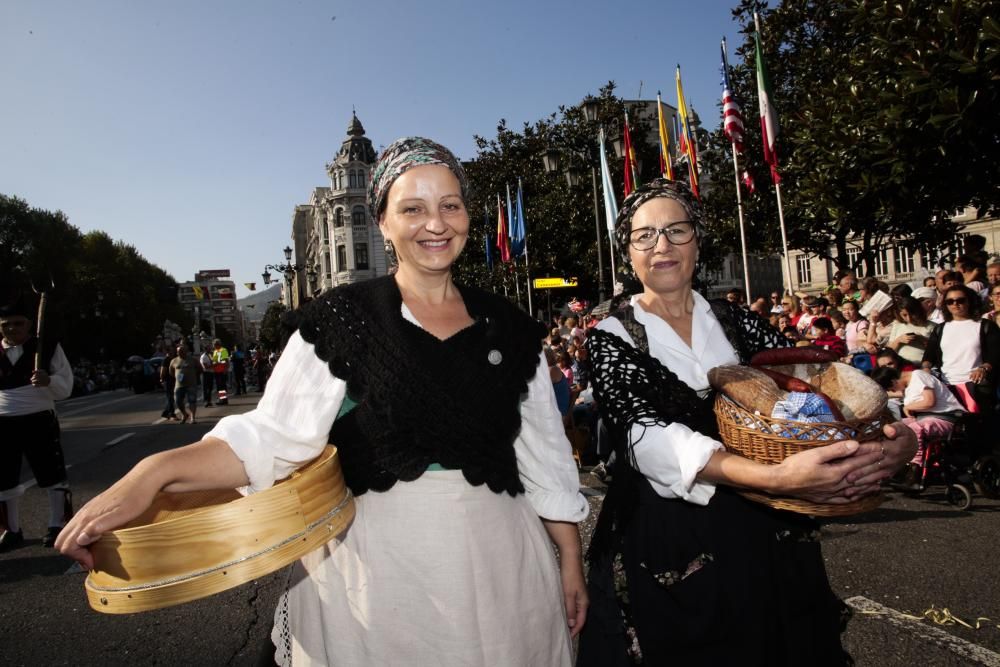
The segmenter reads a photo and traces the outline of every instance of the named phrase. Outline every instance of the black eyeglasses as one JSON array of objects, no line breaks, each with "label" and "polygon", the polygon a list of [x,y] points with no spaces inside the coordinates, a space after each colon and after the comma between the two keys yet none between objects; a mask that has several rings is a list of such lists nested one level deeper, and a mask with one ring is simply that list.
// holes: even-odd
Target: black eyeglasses
[{"label": "black eyeglasses", "polygon": [[968,301],[964,296],[959,298],[955,298],[945,299],[944,304],[948,306],[957,305],[967,305]]},{"label": "black eyeglasses", "polygon": [[692,241],[695,236],[695,224],[690,221],[681,221],[662,228],[643,228],[630,231],[629,241],[633,248],[643,251],[652,249],[656,245],[661,234],[665,236],[672,246],[684,245]]}]

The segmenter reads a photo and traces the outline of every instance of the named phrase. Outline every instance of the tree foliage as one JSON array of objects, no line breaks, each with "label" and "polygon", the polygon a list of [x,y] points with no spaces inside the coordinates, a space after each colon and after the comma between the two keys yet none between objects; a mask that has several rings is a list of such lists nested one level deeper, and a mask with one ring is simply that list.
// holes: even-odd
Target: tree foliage
[{"label": "tree foliage", "polygon": [[[600,236],[606,296],[610,296],[611,278],[608,236],[602,198],[598,201],[599,231],[595,229],[594,199],[591,166],[596,169],[598,196],[602,197],[597,149],[598,124],[603,120],[609,139],[620,134],[625,103],[614,95],[614,83],[610,82],[598,92],[599,121],[587,122],[581,104],[562,108],[533,123],[525,123],[519,132],[509,128],[505,120],[499,120],[495,138],[475,137],[479,153],[474,160],[466,165],[472,192],[468,205],[472,224],[468,244],[455,270],[459,280],[509,294],[513,298],[516,292],[513,281],[516,270],[522,296],[525,290],[524,260],[519,260],[516,269],[501,263],[496,255],[497,194],[505,201],[507,185],[515,198],[519,177],[523,186],[531,277],[578,277],[580,287],[576,294],[593,299],[598,296],[598,232]],[[561,151],[563,163],[579,169],[580,183],[570,187],[563,173],[549,174],[544,171],[542,155],[550,147]],[[652,178],[656,167],[655,154],[641,141],[646,128],[638,123],[631,129],[644,159],[642,179]],[[617,160],[609,143],[607,150],[613,182],[622,183],[621,161]],[[485,245],[487,236],[493,245],[494,269],[488,270],[485,259]],[[561,292],[560,299],[571,295]]]},{"label": "tree foliage", "polygon": [[33,282],[37,288],[53,283],[46,315],[46,331],[53,339],[60,340],[70,359],[88,358],[93,361],[124,358],[132,354],[149,355],[150,346],[166,319],[179,323],[186,330],[190,328],[191,319],[176,302],[176,282],[167,272],[145,260],[133,246],[114,240],[101,230],[82,234],[61,212],[51,212],[31,207],[20,198],[0,194],[0,300],[13,300],[19,294],[31,294]]},{"label": "tree foliage", "polygon": [[[753,53],[753,9],[762,10],[762,38],[782,127],[779,142],[785,218],[791,246],[833,260],[839,267],[848,268],[847,244],[858,244],[871,272],[876,252],[890,239],[907,239],[916,248],[933,248],[951,239],[956,231],[948,217],[968,204],[993,212],[1000,206],[1000,139],[995,118],[1000,95],[1000,24],[996,23],[1000,3],[990,0],[873,2],[864,0],[786,0],[769,12],[765,3],[743,0],[733,13],[742,24],[745,38],[732,71],[733,86],[747,118],[746,159],[759,191],[745,202],[752,248],[779,249],[776,206],[767,170],[761,159]],[[719,130],[713,137],[714,152],[704,166],[715,183],[706,203],[722,228],[735,229],[735,187],[728,143]]]},{"label": "tree foliage", "polygon": [[268,350],[273,351],[282,349],[284,340],[283,339],[282,316],[286,313],[287,309],[285,305],[279,301],[275,301],[270,303],[262,319],[259,329],[258,338],[260,343]]}]

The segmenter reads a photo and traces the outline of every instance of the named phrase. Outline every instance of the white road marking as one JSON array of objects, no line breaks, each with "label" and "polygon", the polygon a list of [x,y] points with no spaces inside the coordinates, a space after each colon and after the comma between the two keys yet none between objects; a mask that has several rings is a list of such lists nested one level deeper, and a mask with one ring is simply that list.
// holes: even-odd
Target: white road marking
[{"label": "white road marking", "polygon": [[855,596],[844,601],[852,608],[867,615],[883,618],[891,624],[906,630],[921,639],[945,649],[963,658],[988,667],[1000,667],[1000,655],[983,647],[957,637],[923,621],[915,620],[903,613],[862,596]]},{"label": "white road marking", "polygon": [[129,438],[135,435],[135,432],[129,432],[118,437],[108,442],[102,447],[102,451],[104,451],[111,448]]},{"label": "white road marking", "polygon": [[60,412],[57,408],[57,415],[59,418],[63,418],[79,414],[97,409],[102,407],[109,406],[113,404],[135,399],[137,396],[133,395],[129,395],[124,397],[109,401],[90,405],[66,412]]},{"label": "white road marking", "polygon": [[166,417],[161,417],[156,420],[152,422],[151,421],[151,425],[158,425],[168,421]]}]

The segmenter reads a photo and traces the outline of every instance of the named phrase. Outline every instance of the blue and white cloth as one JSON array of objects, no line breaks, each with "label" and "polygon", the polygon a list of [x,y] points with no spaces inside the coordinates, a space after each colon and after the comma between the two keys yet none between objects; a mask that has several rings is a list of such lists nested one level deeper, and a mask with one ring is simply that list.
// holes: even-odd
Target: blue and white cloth
[{"label": "blue and white cloth", "polygon": [[812,423],[821,422],[832,422],[836,420],[825,400],[815,393],[795,392],[790,392],[786,400],[776,402],[770,417],[793,421]]}]

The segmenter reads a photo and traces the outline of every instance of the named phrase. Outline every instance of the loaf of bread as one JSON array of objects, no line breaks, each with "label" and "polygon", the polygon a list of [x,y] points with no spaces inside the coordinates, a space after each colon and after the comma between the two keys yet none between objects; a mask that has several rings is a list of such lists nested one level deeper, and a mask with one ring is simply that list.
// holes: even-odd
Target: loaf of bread
[{"label": "loaf of bread", "polygon": [[726,365],[712,368],[708,373],[708,379],[711,386],[724,394],[746,410],[766,416],[771,416],[776,402],[787,398],[787,393],[779,388],[775,381],[759,370],[751,367],[738,365]]},{"label": "loaf of bread", "polygon": [[802,379],[834,400],[838,404],[846,420],[870,420],[878,417],[885,411],[888,397],[884,389],[865,374],[852,366],[839,362],[818,364],[810,363],[769,366],[773,370]]}]

